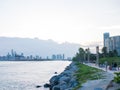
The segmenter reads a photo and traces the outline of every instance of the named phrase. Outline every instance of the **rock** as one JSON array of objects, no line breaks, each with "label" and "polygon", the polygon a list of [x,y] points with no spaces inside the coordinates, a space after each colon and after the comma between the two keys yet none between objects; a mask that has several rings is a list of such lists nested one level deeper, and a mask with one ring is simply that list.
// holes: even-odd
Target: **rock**
[{"label": "rock", "polygon": [[49,80],[51,85],[57,85],[60,77],[58,76],[54,76]]},{"label": "rock", "polygon": [[62,74],[65,76],[71,76],[72,72],[71,70],[65,70]]},{"label": "rock", "polygon": [[68,84],[66,82],[62,81],[59,85],[61,90],[64,90],[68,88]]},{"label": "rock", "polygon": [[44,86],[46,88],[50,88],[51,86],[51,85],[46,83]]},{"label": "rock", "polygon": [[70,77],[64,76],[60,78],[59,81],[59,82],[63,82],[63,81],[67,83],[69,83],[70,79]]},{"label": "rock", "polygon": [[37,85],[36,88],[39,88],[43,86]]},{"label": "rock", "polygon": [[73,87],[77,86],[78,83],[76,79],[74,77],[72,78],[71,79],[69,83],[69,86],[73,88]]},{"label": "rock", "polygon": [[94,88],[94,90],[104,90],[101,88]]},{"label": "rock", "polygon": [[57,72],[53,73],[56,74],[57,74]]},{"label": "rock", "polygon": [[66,88],[68,89],[64,89],[67,90],[73,90],[73,88]]},{"label": "rock", "polygon": [[[77,86],[78,83],[75,76],[74,75],[75,73],[78,69],[75,63],[73,62],[68,66],[67,66],[63,72],[61,74],[53,76],[49,81],[51,86],[50,85],[50,90],[73,90],[74,87]],[[56,71],[55,73],[57,73]]]},{"label": "rock", "polygon": [[54,86],[52,90],[62,90],[59,88],[61,87],[57,85],[55,86]]}]

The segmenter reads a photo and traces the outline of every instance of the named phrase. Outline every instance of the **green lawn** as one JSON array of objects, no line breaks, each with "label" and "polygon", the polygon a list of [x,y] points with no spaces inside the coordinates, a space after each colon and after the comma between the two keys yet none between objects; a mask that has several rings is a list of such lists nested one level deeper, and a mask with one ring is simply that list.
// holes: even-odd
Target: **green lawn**
[{"label": "green lawn", "polygon": [[77,63],[77,65],[79,69],[76,73],[75,75],[77,78],[78,83],[79,81],[79,85],[73,90],[78,90],[78,88],[80,88],[82,84],[89,80],[94,80],[103,78],[105,76],[101,76],[103,75],[100,73],[105,72],[99,69],[94,68],[83,64]]}]

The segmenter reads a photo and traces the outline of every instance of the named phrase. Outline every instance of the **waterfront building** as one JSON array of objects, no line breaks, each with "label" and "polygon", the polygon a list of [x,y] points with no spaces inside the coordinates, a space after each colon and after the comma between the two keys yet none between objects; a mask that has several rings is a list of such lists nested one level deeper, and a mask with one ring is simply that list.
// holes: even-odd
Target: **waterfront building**
[{"label": "waterfront building", "polygon": [[120,36],[118,35],[119,36],[114,36],[110,37],[109,34],[110,33],[104,33],[104,47],[108,48],[107,49],[107,53],[108,52],[116,50],[119,56],[120,56]]},{"label": "waterfront building", "polygon": [[106,47],[110,44],[108,43],[109,41],[109,37],[110,37],[109,33],[104,33],[104,47]]},{"label": "waterfront building", "polygon": [[62,59],[64,60],[65,59],[65,55],[63,53]]},{"label": "waterfront building", "polygon": [[65,59],[65,55],[63,54],[53,54],[52,57],[53,60],[64,60]]},{"label": "waterfront building", "polygon": [[57,60],[56,55],[53,54],[52,57],[53,60],[56,60],[56,58]]}]

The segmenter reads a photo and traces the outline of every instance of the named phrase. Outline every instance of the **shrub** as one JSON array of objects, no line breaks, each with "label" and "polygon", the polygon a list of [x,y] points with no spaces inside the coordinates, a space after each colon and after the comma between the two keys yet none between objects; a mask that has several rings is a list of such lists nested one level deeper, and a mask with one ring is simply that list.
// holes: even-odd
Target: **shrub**
[{"label": "shrub", "polygon": [[115,74],[116,76],[115,75],[114,80],[116,83],[120,83],[120,72],[116,72]]}]

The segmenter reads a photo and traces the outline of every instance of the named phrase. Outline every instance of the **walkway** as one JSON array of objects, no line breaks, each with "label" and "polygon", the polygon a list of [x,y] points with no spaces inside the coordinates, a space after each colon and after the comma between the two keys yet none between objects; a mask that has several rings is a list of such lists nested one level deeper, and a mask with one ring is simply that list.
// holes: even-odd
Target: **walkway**
[{"label": "walkway", "polygon": [[[104,67],[98,67],[96,64],[92,63],[85,63],[85,65],[86,65],[100,69],[104,71],[106,71],[106,68]],[[107,68],[107,72],[110,73],[114,74],[116,72],[120,72],[120,70],[109,70],[108,66]]]},{"label": "walkway", "polygon": [[[105,77],[105,79],[92,80],[88,81],[81,86],[84,86],[80,89],[78,90],[106,90],[106,89],[109,84],[112,79],[113,81],[114,76],[114,72],[119,72],[117,71],[112,71],[107,69],[107,72],[103,73],[103,74]],[[100,69],[106,71],[106,69],[105,68],[101,68],[92,63],[86,63],[88,64],[84,64],[86,65]]]}]

